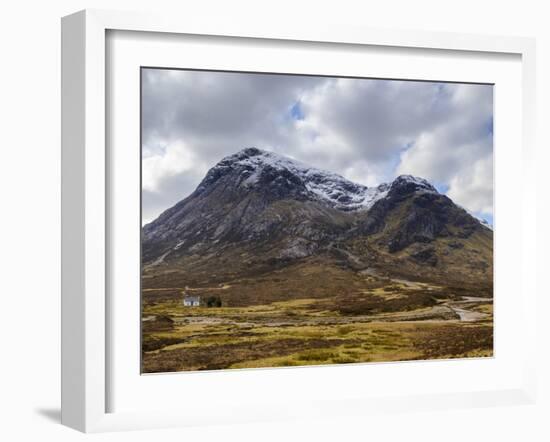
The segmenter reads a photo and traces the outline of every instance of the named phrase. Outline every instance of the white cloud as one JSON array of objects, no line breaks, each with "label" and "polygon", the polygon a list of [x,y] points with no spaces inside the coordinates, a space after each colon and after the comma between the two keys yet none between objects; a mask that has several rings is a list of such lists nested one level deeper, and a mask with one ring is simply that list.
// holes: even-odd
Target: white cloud
[{"label": "white cloud", "polygon": [[492,122],[492,88],[488,86],[472,85],[453,85],[447,87],[449,96],[446,119],[430,130],[422,130],[410,148],[402,153],[397,172],[417,175],[449,187],[448,195],[472,212],[477,211],[492,215],[493,195],[493,176],[492,169],[493,139],[491,130]]},{"label": "white cloud", "polygon": [[[372,185],[391,180],[399,173],[410,173],[424,177],[448,188],[449,196],[471,211],[492,213],[492,90],[491,86],[463,85],[422,82],[342,79],[298,76],[162,70],[144,70],[142,131],[144,146],[143,153],[144,219],[150,219],[192,192],[209,168],[223,157],[248,146],[253,146],[279,152],[315,166],[337,172],[354,181]],[[292,108],[299,106],[298,119],[292,117]]]},{"label": "white cloud", "polygon": [[482,214],[489,215],[493,215],[493,159],[491,154],[474,162],[471,167],[452,177],[447,195],[458,204],[469,209],[472,212],[478,212]]},{"label": "white cloud", "polygon": [[149,154],[142,159],[142,189],[151,192],[158,192],[162,190],[162,182],[165,180],[182,173],[188,173],[192,170],[199,170],[204,173],[207,171],[205,166],[192,149],[182,141],[180,140],[170,142],[165,149],[154,151],[151,149],[143,148]]}]

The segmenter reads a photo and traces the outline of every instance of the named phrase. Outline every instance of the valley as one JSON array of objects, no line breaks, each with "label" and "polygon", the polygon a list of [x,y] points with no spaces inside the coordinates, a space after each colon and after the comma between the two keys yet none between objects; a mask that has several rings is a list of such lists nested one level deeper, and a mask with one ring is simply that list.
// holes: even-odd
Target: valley
[{"label": "valley", "polygon": [[[492,356],[493,341],[492,298],[482,290],[482,296],[477,292],[423,282],[384,278],[369,272],[358,272],[351,280],[349,290],[334,295],[312,292],[317,297],[308,297],[306,290],[296,297],[290,290],[291,282],[282,283],[278,280],[286,274],[312,275],[326,286],[338,287],[336,273],[323,278],[317,270],[303,264],[295,268],[260,276],[254,279],[246,278],[211,287],[174,287],[143,290],[143,373],[261,367],[277,367],[309,365]],[[184,292],[207,298],[215,293],[222,298],[222,307],[185,307],[182,302]],[[271,302],[263,302],[265,291],[272,293]]]}]

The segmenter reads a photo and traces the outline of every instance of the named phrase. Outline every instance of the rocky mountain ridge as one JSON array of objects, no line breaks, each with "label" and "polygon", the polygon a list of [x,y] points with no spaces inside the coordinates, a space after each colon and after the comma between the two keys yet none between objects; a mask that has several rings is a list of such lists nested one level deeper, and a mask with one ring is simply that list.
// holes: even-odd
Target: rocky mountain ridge
[{"label": "rocky mountain ridge", "polygon": [[377,268],[425,277],[470,277],[484,280],[492,277],[492,231],[433,187],[427,180],[407,175],[397,177],[393,182],[372,187],[354,183],[337,174],[313,168],[289,158],[255,148],[247,148],[223,159],[210,170],[194,192],[144,227],[142,231],[142,260],[145,271],[209,272],[237,274],[256,271],[266,271],[304,259],[318,260],[352,268]]}]

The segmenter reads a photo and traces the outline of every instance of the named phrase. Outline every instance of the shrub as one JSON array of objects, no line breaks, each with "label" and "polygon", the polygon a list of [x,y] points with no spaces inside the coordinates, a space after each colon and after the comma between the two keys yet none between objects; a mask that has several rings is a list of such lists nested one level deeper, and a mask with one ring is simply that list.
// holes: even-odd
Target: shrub
[{"label": "shrub", "polygon": [[207,307],[220,307],[222,306],[222,302],[220,297],[218,296],[211,296],[207,298],[206,303]]}]

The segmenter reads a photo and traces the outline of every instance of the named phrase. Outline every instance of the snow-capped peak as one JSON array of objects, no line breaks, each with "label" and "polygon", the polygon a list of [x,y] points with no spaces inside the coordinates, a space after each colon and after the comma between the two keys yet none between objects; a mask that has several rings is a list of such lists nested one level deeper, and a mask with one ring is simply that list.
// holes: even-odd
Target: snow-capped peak
[{"label": "snow-capped peak", "polygon": [[211,171],[213,175],[240,168],[246,168],[246,176],[240,184],[245,187],[252,187],[259,181],[262,174],[266,169],[274,169],[280,171],[287,171],[301,180],[310,195],[340,210],[350,211],[355,210],[365,210],[369,208],[378,200],[386,195],[391,185],[385,184],[370,188],[361,184],[354,183],[335,173],[311,167],[299,161],[271,152],[251,147],[244,149],[221,160]]},{"label": "snow-capped peak", "polygon": [[422,178],[409,175],[399,175],[391,184],[393,188],[403,186],[412,187],[416,190],[422,190],[428,192],[437,192],[437,190],[426,180]]},{"label": "snow-capped peak", "polygon": [[253,147],[249,147],[224,158],[212,168],[198,188],[200,192],[226,173],[235,172],[239,173],[239,185],[245,188],[253,188],[267,172],[280,171],[292,175],[293,179],[297,178],[299,183],[305,187],[305,191],[311,197],[328,204],[337,209],[346,211],[367,210],[371,208],[375,202],[385,197],[391,189],[404,189],[411,191],[438,192],[429,182],[424,179],[408,175],[402,175],[398,177],[391,183],[384,183],[372,188],[351,181],[335,173],[309,166],[301,162],[273,152],[263,150]]}]

